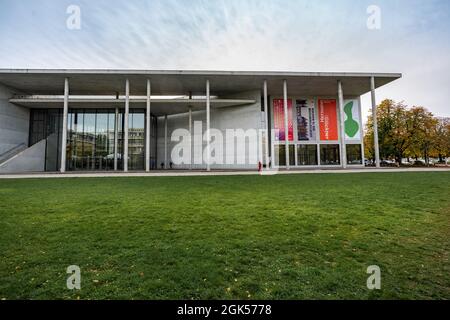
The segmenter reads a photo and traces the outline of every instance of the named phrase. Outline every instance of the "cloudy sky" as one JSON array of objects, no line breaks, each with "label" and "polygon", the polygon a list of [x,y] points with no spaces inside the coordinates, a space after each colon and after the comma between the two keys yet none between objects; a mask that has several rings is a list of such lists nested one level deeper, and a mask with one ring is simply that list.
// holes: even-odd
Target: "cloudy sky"
[{"label": "cloudy sky", "polygon": [[[0,0],[0,68],[112,68],[135,69],[193,69],[238,70],[402,72],[403,78],[377,91],[377,101],[388,98],[426,107],[438,116],[450,116],[450,0],[308,0],[186,0],[136,1],[92,0],[86,1],[66,0]],[[71,5],[78,5],[81,11],[81,25],[79,31],[67,28],[67,7]],[[371,31],[367,26],[368,15],[367,8],[375,4],[381,9],[381,29]],[[365,116],[370,105],[369,96],[363,96],[363,107]]]}]

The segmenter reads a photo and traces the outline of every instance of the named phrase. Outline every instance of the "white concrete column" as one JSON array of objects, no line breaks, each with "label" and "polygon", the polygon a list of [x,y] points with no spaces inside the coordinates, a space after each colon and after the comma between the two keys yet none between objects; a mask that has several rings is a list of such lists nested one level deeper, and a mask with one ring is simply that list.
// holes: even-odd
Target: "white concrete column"
[{"label": "white concrete column", "polygon": [[189,169],[192,170],[193,156],[193,152],[192,147],[193,143],[192,130],[192,108],[193,107],[189,106],[189,126],[190,144],[190,158]]},{"label": "white concrete column", "polygon": [[69,88],[69,79],[65,77],[64,84],[64,95],[63,116],[62,141],[61,154],[61,161],[60,172],[63,173],[66,171],[66,164],[67,142],[67,138],[68,116],[68,110]]},{"label": "white concrete column", "polygon": [[168,153],[167,155],[168,149],[167,151],[168,147],[168,119],[167,115],[165,115],[164,120],[164,169],[167,169],[168,167]]},{"label": "white concrete column", "polygon": [[117,171],[118,167],[118,134],[119,116],[119,108],[116,107],[115,110],[115,118],[114,137],[114,170]]},{"label": "white concrete column", "polygon": [[147,172],[150,171],[150,158],[151,136],[151,84],[149,78],[147,81],[147,87],[146,108],[146,145],[145,152],[146,150],[145,159],[145,169]]},{"label": "white concrete column", "polygon": [[289,161],[289,149],[288,124],[288,111],[287,84],[287,80],[283,80],[283,92],[284,112],[284,117],[285,137],[285,154],[286,168],[288,169],[290,168]]},{"label": "white concrete column", "polygon": [[379,168],[380,166],[379,146],[378,135],[377,115],[376,108],[377,110],[375,95],[375,80],[373,76],[372,76],[370,80],[371,82],[371,91],[372,111],[373,121],[374,141],[374,147],[375,157],[376,167]]},{"label": "white concrete column", "polygon": [[125,100],[125,104],[124,125],[124,132],[123,159],[123,167],[125,172],[129,171],[128,170],[128,145],[129,125],[128,121],[129,115],[129,81],[130,80],[126,79],[125,94],[126,95]]},{"label": "white concrete column", "polygon": [[345,168],[347,167],[346,146],[345,143],[345,133],[344,112],[344,102],[342,86],[342,83],[339,79],[338,84],[338,97],[340,121],[340,135],[339,133],[340,138],[341,162],[342,167]]},{"label": "white concrete column", "polygon": [[268,171],[269,167],[269,136],[270,132],[269,125],[268,99],[267,80],[264,80],[263,92],[264,106],[266,128],[265,147],[265,154],[266,168]]},{"label": "white concrete column", "polygon": [[206,80],[206,167],[207,171],[210,171],[210,84],[209,80]]}]

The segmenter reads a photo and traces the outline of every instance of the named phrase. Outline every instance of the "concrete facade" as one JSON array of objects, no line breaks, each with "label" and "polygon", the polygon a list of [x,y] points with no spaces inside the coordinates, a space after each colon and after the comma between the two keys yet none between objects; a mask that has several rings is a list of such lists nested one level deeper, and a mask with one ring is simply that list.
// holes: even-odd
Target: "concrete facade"
[{"label": "concrete facade", "polygon": [[[373,100],[375,89],[400,78],[402,74],[376,73],[253,72],[231,71],[164,71],[142,70],[50,70],[0,69],[0,156],[20,146],[30,147],[3,164],[4,170],[21,172],[45,170],[65,172],[67,166],[70,170],[129,170],[128,161],[133,158],[132,170],[149,170],[149,158],[152,157],[151,169],[169,169],[171,162],[173,169],[224,170],[255,170],[260,163],[267,168],[326,167],[347,167],[347,146],[352,153],[352,166],[364,166],[360,95],[371,92]],[[319,123],[318,98],[336,101],[336,113],[326,115],[334,124],[337,120],[338,134],[331,139],[319,137]],[[151,117],[156,118],[156,140],[148,141],[149,133],[144,131],[148,124],[128,131],[129,122],[120,120],[123,126],[118,133],[118,119],[128,119],[134,111],[149,120],[145,113],[151,103]],[[179,163],[176,152],[180,142],[171,139],[178,129],[190,132],[192,144],[189,162]],[[315,110],[307,109],[310,118],[314,112],[316,138],[303,139],[303,132],[311,129],[311,119],[303,115],[304,106],[296,107],[296,100],[315,100]],[[344,113],[350,123],[359,120],[360,136],[356,140],[352,134],[349,142],[344,137]],[[54,120],[48,117],[52,109],[62,110],[62,129],[54,129]],[[285,135],[293,131],[294,139],[274,138],[272,129],[283,130]],[[355,102],[344,112],[344,99],[359,101],[358,108],[354,108]],[[46,120],[41,123],[32,116],[42,109]],[[278,99],[277,104],[277,129],[274,117],[274,99]],[[74,113],[80,114],[75,123],[67,126]],[[140,148],[127,142],[131,135]],[[100,113],[108,113],[108,122],[104,121]],[[122,164],[121,169],[117,165],[117,158]],[[279,161],[281,153],[285,163]],[[113,166],[108,159],[115,159]],[[151,81],[151,97],[148,89]],[[288,108],[288,99],[293,105]],[[268,112],[263,112],[265,104]],[[278,162],[274,164],[274,154]],[[58,136],[51,135],[58,131]]]},{"label": "concrete facade", "polygon": [[0,84],[0,155],[18,146],[28,144],[29,132],[29,121],[30,113],[29,109],[21,106],[15,105],[9,102],[9,100],[12,96],[14,92],[12,89]]},{"label": "concrete facade", "polygon": [[[243,154],[236,151],[243,147],[236,138],[234,142],[226,138],[227,130],[245,130],[253,129],[258,130],[263,128],[263,124],[261,121],[261,91],[253,91],[240,93],[226,97],[232,99],[238,98],[255,100],[255,103],[241,106],[222,108],[211,108],[211,128],[219,130],[223,136],[224,142],[222,146],[223,154],[223,164],[211,163],[211,169],[255,169],[258,162],[250,163],[249,158],[257,158],[261,151],[259,143],[255,152],[251,156],[248,152]],[[201,155],[200,150],[205,150],[206,144],[206,140],[202,138],[206,131],[206,111],[198,111],[192,113],[192,139],[193,145],[191,153],[194,160],[201,159]],[[181,114],[168,116],[168,162],[175,162],[171,157],[171,151],[178,142],[171,140],[172,133],[177,129],[184,129],[189,131],[189,112]],[[164,151],[164,117],[158,117],[157,150],[157,162],[159,168],[165,158]],[[206,169],[206,164],[193,162],[192,167],[188,164],[176,165],[172,166],[176,169]],[[235,150],[235,160],[233,164],[227,162],[225,158],[228,150],[233,147],[233,142]],[[199,122],[201,122],[202,134],[198,134]]]}]

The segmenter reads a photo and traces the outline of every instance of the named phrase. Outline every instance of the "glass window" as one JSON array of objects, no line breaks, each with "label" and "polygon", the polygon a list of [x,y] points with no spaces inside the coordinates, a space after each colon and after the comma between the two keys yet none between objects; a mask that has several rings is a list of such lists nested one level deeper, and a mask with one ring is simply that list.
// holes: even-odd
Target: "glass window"
[{"label": "glass window", "polygon": [[90,110],[86,110],[84,114],[84,120],[83,143],[83,168],[87,170],[95,170],[95,150],[96,138],[95,134],[96,128],[96,115],[95,111]]},{"label": "glass window", "polygon": [[45,166],[45,170],[50,171],[57,171],[60,166],[60,151],[62,127],[62,113],[60,109],[32,109],[30,112],[30,124],[29,147],[39,142],[44,139],[46,140]]},{"label": "glass window", "polygon": [[156,161],[157,147],[156,143],[157,143],[156,137],[157,127],[157,119],[156,117],[152,115],[151,118],[151,132],[150,130],[151,136],[151,141],[150,160],[150,169],[152,170],[156,169]]},{"label": "glass window", "polygon": [[76,169],[83,169],[83,163],[84,165],[83,156],[83,149],[84,145],[83,143],[84,135],[83,137],[84,123],[84,114],[81,110],[81,112],[77,112],[75,115],[75,125],[74,129],[76,137],[75,139],[76,141],[76,156],[75,154],[76,160]]},{"label": "glass window", "polygon": [[69,170],[77,170],[82,169],[83,161],[82,155],[83,151],[83,125],[84,115],[81,110],[74,110],[69,112],[69,131],[68,135],[69,137],[68,152],[70,156],[68,159],[68,166]]},{"label": "glass window", "polygon": [[108,129],[108,114],[104,111],[100,112],[100,109],[97,115],[96,120],[95,147],[94,166],[95,170],[108,170],[108,136],[107,137]]},{"label": "glass window", "polygon": [[129,125],[128,144],[129,170],[144,170],[145,146],[145,114],[143,110],[133,110],[129,115]]},{"label": "glass window", "polygon": [[320,161],[321,165],[338,165],[340,164],[340,160],[339,145],[337,144],[326,144],[324,145],[320,145]]},{"label": "glass window", "polygon": [[[286,147],[284,144],[274,145],[274,149],[275,155],[274,153],[275,162],[275,166],[286,166]],[[295,164],[295,145],[289,145],[289,164],[292,166],[296,165]]]},{"label": "glass window", "polygon": [[362,152],[361,144],[348,144],[347,146],[346,144],[346,149],[347,163],[356,165],[358,164],[362,164]]},{"label": "glass window", "polygon": [[299,166],[303,166],[316,165],[318,164],[317,159],[317,145],[298,145],[297,148],[297,162]]},{"label": "glass window", "polygon": [[284,144],[274,145],[274,154],[275,166],[286,166],[286,155],[285,153],[286,149]]},{"label": "glass window", "polygon": [[30,118],[30,127],[29,146],[31,146],[45,138],[46,138],[46,128],[47,110],[31,109]]},{"label": "glass window", "polygon": [[295,166],[295,145],[289,145],[289,162],[290,166]]},{"label": "glass window", "polygon": [[118,165],[118,169],[123,170],[123,159],[122,161],[123,154],[124,134],[124,113],[120,112],[118,118],[118,156],[117,154],[118,161],[117,159]]},{"label": "glass window", "polygon": [[105,160],[108,170],[113,170],[114,168],[114,147],[115,125],[115,112],[116,111],[112,110],[108,113],[108,128],[106,133],[107,145]]},{"label": "glass window", "polygon": [[50,171],[57,171],[60,167],[60,156],[61,158],[60,149],[62,141],[62,112],[58,109],[49,109],[47,115],[47,130],[46,134],[47,144],[46,149],[45,170]]},{"label": "glass window", "polygon": [[[114,170],[114,140],[116,121],[115,109],[69,109],[68,118],[67,151],[67,170]],[[62,109],[32,109],[30,116],[30,133],[29,140],[31,145],[43,139],[47,139],[46,160],[46,171],[56,171],[60,167],[62,127]],[[143,170],[145,157],[145,109],[131,109],[129,116],[129,169],[134,170]],[[118,114],[117,130],[118,134],[117,166],[119,170],[123,169],[122,155],[123,151],[123,133],[124,117],[123,111]],[[153,115],[151,119],[153,124],[151,133],[152,145],[151,160],[152,168],[156,168],[156,119]]]},{"label": "glass window", "polygon": [[[79,109],[81,110],[74,109],[69,111],[68,120],[69,118],[68,127],[68,166],[69,170],[114,170],[114,141],[115,119],[115,109]],[[118,129],[119,133],[118,146],[118,169],[121,169],[121,144],[122,122],[123,117],[119,113],[119,118]]]}]

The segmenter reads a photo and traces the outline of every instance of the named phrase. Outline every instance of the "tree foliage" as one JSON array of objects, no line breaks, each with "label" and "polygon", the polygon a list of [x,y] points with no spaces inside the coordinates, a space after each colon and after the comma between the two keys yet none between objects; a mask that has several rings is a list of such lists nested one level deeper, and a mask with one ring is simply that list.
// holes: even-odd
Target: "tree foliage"
[{"label": "tree foliage", "polygon": [[[413,107],[409,108],[402,102],[397,102],[387,99],[381,102],[377,109],[377,117],[379,144],[380,158],[385,159],[395,159],[400,164],[403,158],[407,157],[418,158],[423,158],[428,164],[431,157],[442,159],[450,156],[450,121],[447,119],[437,118],[424,107]],[[365,153],[369,158],[374,159],[374,147],[373,118],[371,113],[367,120],[364,139],[365,149]]]}]

